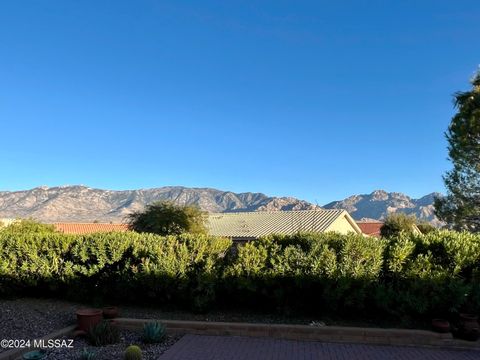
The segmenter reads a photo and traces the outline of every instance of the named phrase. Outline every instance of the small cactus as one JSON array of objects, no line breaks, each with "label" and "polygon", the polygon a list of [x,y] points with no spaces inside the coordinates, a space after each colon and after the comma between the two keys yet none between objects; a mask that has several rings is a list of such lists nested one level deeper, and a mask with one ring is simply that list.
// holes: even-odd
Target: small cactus
[{"label": "small cactus", "polygon": [[142,353],[141,348],[135,345],[131,345],[125,350],[124,360],[141,360],[142,358]]}]

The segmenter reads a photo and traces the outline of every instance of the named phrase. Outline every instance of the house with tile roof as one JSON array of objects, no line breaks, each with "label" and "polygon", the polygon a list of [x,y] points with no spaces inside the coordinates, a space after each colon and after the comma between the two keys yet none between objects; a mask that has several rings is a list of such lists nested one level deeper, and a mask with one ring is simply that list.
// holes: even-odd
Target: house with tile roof
[{"label": "house with tile roof", "polygon": [[[364,235],[368,236],[372,236],[380,238],[381,236],[381,227],[382,227],[384,223],[380,221],[357,221],[356,223],[361,230]],[[412,232],[415,234],[421,234],[421,232],[417,225],[413,224],[412,227]]]},{"label": "house with tile roof", "polygon": [[338,232],[344,234],[351,232],[358,234],[362,234],[362,232],[354,220],[345,210],[333,209],[319,209],[315,210],[287,211],[269,211],[249,212],[227,213],[215,213],[209,214],[206,226],[210,234],[216,236],[228,237],[235,241],[247,241],[271,234],[275,234],[292,235],[299,232]]},{"label": "house with tile roof", "polygon": [[[235,241],[247,241],[271,234],[277,234],[292,235],[299,232],[336,232],[344,234],[351,232],[362,235],[362,231],[357,224],[345,210],[333,209],[319,209],[315,210],[287,211],[269,211],[226,213],[210,213],[205,224],[210,235],[228,237]],[[112,223],[53,223],[56,231],[67,234],[75,234],[79,235],[103,232],[124,232],[129,231],[128,224]]]},{"label": "house with tile roof", "polygon": [[103,232],[125,232],[129,230],[128,225],[116,223],[117,224],[107,223],[54,223],[55,230],[66,234],[86,234]]},{"label": "house with tile roof", "polygon": [[380,232],[381,227],[383,226],[383,222],[377,221],[358,221],[356,222],[359,228],[361,229],[362,233],[368,236],[381,237]]},{"label": "house with tile roof", "polygon": [[[124,232],[129,230],[128,225],[124,224],[116,223],[52,223],[56,231],[67,234],[86,234],[102,232]],[[13,223],[22,220],[20,219],[10,219],[0,218],[0,226],[7,226]]]}]

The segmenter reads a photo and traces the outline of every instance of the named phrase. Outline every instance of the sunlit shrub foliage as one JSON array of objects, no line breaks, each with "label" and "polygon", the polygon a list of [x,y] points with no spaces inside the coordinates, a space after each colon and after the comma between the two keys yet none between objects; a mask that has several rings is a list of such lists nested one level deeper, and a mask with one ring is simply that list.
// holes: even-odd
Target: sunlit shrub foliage
[{"label": "sunlit shrub foliage", "polygon": [[230,240],[199,234],[185,234],[166,236],[132,232],[96,234],[77,236],[45,231],[2,231],[0,233],[0,296],[39,295],[64,297],[88,301],[94,300],[160,305],[167,304],[203,311],[213,308],[230,308],[245,307],[249,309],[316,314],[369,314],[405,317],[445,316],[463,310],[468,305],[470,311],[480,311],[480,235],[447,231],[432,231],[425,235],[401,233],[388,239],[380,239],[352,234],[298,234],[291,236],[272,235],[235,247]]}]

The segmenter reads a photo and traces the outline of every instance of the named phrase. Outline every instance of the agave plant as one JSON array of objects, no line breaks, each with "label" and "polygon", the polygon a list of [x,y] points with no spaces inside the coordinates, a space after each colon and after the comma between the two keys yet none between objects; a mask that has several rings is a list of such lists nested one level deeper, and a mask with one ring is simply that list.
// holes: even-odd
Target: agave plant
[{"label": "agave plant", "polygon": [[157,343],[162,341],[166,334],[166,330],[164,325],[158,322],[149,322],[144,325],[143,330],[142,340],[146,343]]},{"label": "agave plant", "polygon": [[118,343],[120,340],[120,333],[119,329],[108,321],[103,320],[103,321],[90,328],[87,333],[87,337],[90,343],[94,346],[102,346],[110,344]]},{"label": "agave plant", "polygon": [[94,352],[90,350],[85,347],[82,351],[80,355],[79,360],[95,360],[96,356],[95,352]]}]

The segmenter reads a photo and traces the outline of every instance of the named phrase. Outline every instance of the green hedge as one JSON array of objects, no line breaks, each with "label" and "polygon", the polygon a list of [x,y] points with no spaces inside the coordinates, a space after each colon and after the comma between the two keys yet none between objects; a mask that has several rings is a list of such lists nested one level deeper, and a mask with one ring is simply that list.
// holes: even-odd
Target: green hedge
[{"label": "green hedge", "polygon": [[270,236],[246,244],[235,249],[230,240],[201,235],[160,236],[130,232],[76,236],[45,232],[24,232],[0,231],[0,295],[34,295],[57,296],[90,301],[91,300],[159,304],[173,304],[201,311],[212,307],[261,309],[302,312],[313,314],[355,313],[409,317],[447,316],[460,310],[475,312],[480,311],[480,235],[447,231],[435,231],[425,235],[404,234],[389,240],[354,235],[324,234],[300,234],[293,236]]},{"label": "green hedge", "polygon": [[102,233],[79,236],[66,235],[58,233],[14,233],[0,230],[0,295],[62,295],[79,300],[96,301],[129,301],[137,303],[165,303],[172,302],[201,309],[214,301],[216,288],[220,277],[224,257],[231,247],[231,240],[200,235],[184,235],[163,237],[155,235],[130,232],[126,233]]}]

